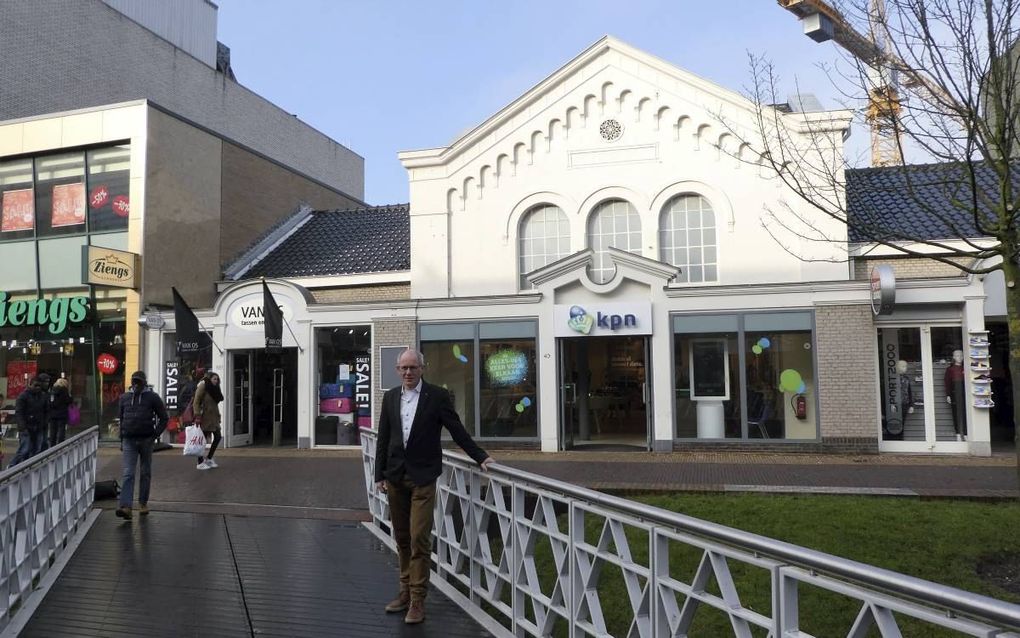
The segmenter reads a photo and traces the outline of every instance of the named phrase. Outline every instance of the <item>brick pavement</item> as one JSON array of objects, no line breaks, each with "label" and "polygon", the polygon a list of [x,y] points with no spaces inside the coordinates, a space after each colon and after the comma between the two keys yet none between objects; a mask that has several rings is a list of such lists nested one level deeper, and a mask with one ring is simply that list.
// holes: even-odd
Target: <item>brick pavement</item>
[{"label": "brick pavement", "polygon": [[[508,466],[595,489],[637,491],[676,491],[833,493],[962,498],[1011,498],[1017,496],[1015,460],[1011,454],[977,457],[901,455],[841,455],[680,452],[657,454],[625,452],[548,452],[493,450],[494,457]],[[292,508],[295,516],[356,521],[367,507],[360,450],[308,450],[261,448],[238,448],[219,451],[220,468],[200,473],[177,449],[156,453],[152,501],[169,510],[187,505],[189,512],[199,505],[245,507],[259,504],[271,508]],[[119,453],[114,447],[100,449],[99,480],[119,477]]]}]

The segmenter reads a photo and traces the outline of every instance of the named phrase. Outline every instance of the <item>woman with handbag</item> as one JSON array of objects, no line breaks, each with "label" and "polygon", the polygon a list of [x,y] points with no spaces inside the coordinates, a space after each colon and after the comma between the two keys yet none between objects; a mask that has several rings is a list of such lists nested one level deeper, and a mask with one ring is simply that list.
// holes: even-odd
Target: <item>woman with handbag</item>
[{"label": "woman with handbag", "polygon": [[65,440],[69,417],[70,409],[74,402],[69,390],[69,384],[67,378],[58,378],[51,389],[50,394],[48,437],[49,446],[52,447]]},{"label": "woman with handbag", "polygon": [[209,453],[206,457],[198,456],[197,470],[206,470],[218,467],[213,457],[222,438],[221,431],[221,416],[219,404],[224,398],[220,384],[220,379],[219,375],[208,370],[196,387],[193,402],[193,409],[195,424],[200,426],[206,437],[213,437]]}]

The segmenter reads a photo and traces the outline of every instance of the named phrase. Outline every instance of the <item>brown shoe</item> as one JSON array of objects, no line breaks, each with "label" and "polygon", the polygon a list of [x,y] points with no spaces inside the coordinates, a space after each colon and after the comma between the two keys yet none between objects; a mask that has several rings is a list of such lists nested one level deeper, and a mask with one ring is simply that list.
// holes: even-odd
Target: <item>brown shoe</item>
[{"label": "brown shoe", "polygon": [[129,520],[132,518],[132,511],[130,507],[119,507],[115,512],[115,516]]},{"label": "brown shoe", "polygon": [[409,604],[410,598],[409,592],[405,590],[400,592],[397,598],[388,603],[385,608],[386,613],[394,613],[403,611],[407,609]]},{"label": "brown shoe", "polygon": [[138,511],[139,515],[144,516],[148,515],[150,511],[147,505],[148,504],[139,504]]},{"label": "brown shoe", "polygon": [[404,620],[405,624],[417,624],[425,621],[424,599],[411,599],[408,610]]}]

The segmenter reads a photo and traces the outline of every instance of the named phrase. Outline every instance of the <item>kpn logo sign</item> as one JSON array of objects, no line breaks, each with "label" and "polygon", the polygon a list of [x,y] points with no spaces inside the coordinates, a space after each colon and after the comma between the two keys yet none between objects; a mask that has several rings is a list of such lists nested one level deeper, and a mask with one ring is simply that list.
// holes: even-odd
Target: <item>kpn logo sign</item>
[{"label": "kpn logo sign", "polygon": [[555,305],[554,309],[555,337],[573,337],[651,334],[651,303],[590,303],[589,304]]}]

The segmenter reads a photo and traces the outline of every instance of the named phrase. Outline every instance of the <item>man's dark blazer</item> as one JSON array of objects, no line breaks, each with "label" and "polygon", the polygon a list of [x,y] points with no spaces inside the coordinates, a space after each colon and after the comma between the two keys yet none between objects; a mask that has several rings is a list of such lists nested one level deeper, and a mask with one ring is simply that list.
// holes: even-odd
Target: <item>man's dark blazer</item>
[{"label": "man's dark blazer", "polygon": [[443,388],[423,381],[417,407],[406,448],[403,443],[403,431],[400,413],[401,401],[401,386],[390,389],[384,394],[378,431],[375,472],[376,483],[385,479],[397,483],[406,475],[415,485],[424,486],[436,480],[442,472],[442,450],[440,437],[442,428],[446,427],[454,441],[473,459],[480,464],[489,455],[473,441],[453,407],[449,392]]}]

